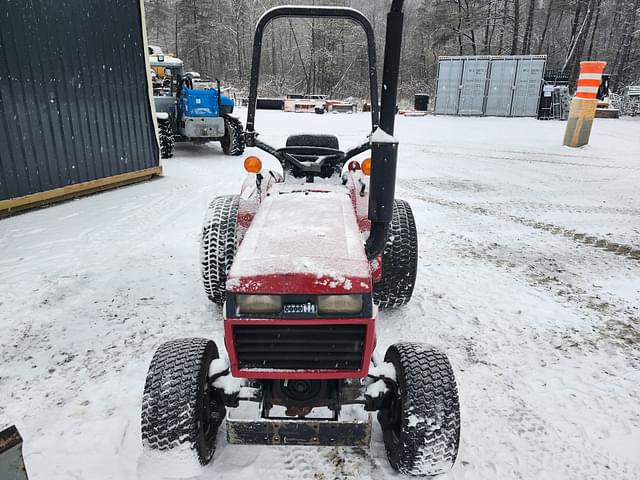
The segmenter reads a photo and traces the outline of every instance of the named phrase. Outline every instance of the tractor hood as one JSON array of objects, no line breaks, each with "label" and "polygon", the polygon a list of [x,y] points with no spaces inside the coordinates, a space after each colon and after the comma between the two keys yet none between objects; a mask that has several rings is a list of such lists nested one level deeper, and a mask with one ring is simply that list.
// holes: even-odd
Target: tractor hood
[{"label": "tractor hood", "polygon": [[290,293],[313,294],[368,293],[372,291],[369,265],[364,251],[363,242],[350,197],[344,189],[317,189],[309,185],[295,188],[274,188],[263,202],[238,249],[231,269],[228,276],[227,289],[232,292],[270,293],[279,294]]}]

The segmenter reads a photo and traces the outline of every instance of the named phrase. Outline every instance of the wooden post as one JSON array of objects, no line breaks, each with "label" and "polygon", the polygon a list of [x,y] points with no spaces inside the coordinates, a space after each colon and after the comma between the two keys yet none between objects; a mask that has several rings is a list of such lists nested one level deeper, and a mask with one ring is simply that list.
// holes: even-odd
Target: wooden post
[{"label": "wooden post", "polygon": [[584,99],[575,97],[572,101],[568,120],[565,132],[563,145],[571,147],[580,147],[588,144],[597,105],[597,99]]},{"label": "wooden post", "polygon": [[570,147],[580,147],[588,144],[598,102],[596,97],[600,85],[606,62],[588,61],[590,62],[581,62],[580,75],[576,95],[572,102],[563,144]]}]

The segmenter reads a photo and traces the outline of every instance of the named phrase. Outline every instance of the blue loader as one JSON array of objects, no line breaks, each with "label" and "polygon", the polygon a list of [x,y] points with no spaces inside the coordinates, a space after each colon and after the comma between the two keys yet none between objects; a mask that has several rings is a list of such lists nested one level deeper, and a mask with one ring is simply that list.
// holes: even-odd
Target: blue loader
[{"label": "blue loader", "polygon": [[234,102],[231,98],[220,94],[221,90],[220,81],[216,79],[215,83],[201,79],[197,72],[184,72],[183,61],[170,55],[165,55],[159,47],[150,46],[149,51],[153,94],[159,133],[160,149],[162,158],[172,158],[174,151],[175,142],[205,143],[211,141],[220,141],[224,154],[236,156],[243,154],[245,146],[243,126],[239,119],[233,116]]},{"label": "blue loader", "polygon": [[205,142],[219,140],[225,155],[241,155],[244,151],[244,136],[243,127],[240,121],[231,115],[234,107],[234,102],[231,98],[220,94],[220,82],[217,80],[217,89],[211,88],[195,89],[192,77],[187,76],[182,79],[181,86],[178,92],[178,105],[176,123],[176,129],[180,139],[195,142]]}]

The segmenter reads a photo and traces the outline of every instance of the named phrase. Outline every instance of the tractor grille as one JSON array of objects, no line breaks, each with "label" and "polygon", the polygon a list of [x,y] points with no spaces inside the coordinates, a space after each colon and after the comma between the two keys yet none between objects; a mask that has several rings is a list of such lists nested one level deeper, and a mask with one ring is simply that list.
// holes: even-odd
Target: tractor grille
[{"label": "tractor grille", "polygon": [[361,370],[362,361],[366,336],[366,325],[295,325],[291,326],[275,325],[254,325],[235,325],[233,331],[235,347],[240,369],[298,370],[302,369],[319,370]]}]

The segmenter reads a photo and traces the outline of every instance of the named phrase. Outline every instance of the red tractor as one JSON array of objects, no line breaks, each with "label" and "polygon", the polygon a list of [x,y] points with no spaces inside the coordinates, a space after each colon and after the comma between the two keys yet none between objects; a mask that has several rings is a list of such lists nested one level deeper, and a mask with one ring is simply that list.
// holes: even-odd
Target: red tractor
[{"label": "red tractor", "polygon": [[[146,381],[142,410],[142,439],[146,447],[157,450],[189,449],[203,466],[212,460],[219,426],[225,421],[228,443],[279,445],[369,445],[372,412],[377,412],[390,465],[403,474],[417,476],[441,474],[453,467],[458,451],[460,431],[459,403],[454,374],[446,355],[431,346],[414,342],[391,345],[382,360],[375,356],[377,309],[402,306],[410,300],[417,274],[417,234],[410,204],[394,198],[398,141],[393,137],[403,19],[402,0],[393,0],[387,23],[384,73],[381,106],[379,112],[375,43],[371,24],[358,10],[338,7],[280,7],[267,11],[258,22],[255,33],[246,136],[246,144],[269,153],[281,162],[285,175],[264,169],[258,156],[245,159],[248,174],[239,195],[218,197],[210,204],[203,227],[201,251],[202,271],[206,293],[212,301],[223,307],[225,345],[229,360],[222,359],[213,340],[188,338],[161,344],[153,358]],[[279,17],[347,18],[363,26],[368,42],[372,131],[366,143],[344,152],[332,135],[290,135],[284,148],[274,148],[259,140],[254,127],[262,38],[266,24]],[[259,418],[240,415],[248,401],[259,403]],[[371,158],[360,163],[352,158],[371,149]]]}]

